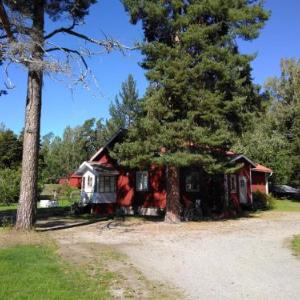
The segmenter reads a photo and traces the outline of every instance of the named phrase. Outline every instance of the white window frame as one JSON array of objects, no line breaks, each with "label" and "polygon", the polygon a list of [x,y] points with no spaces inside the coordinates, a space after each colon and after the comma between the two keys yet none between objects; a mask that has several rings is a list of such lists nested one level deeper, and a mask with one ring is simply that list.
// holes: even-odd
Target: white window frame
[{"label": "white window frame", "polygon": [[89,187],[93,187],[93,177],[89,175],[88,174],[87,181],[87,186]]},{"label": "white window frame", "polygon": [[149,191],[149,172],[147,171],[137,171],[136,174],[136,191],[142,192]]},{"label": "white window frame", "polygon": [[86,183],[85,177],[82,177],[82,181],[81,184],[82,190],[85,190],[85,184],[86,186],[85,182]]},{"label": "white window frame", "polygon": [[[190,171],[186,173],[185,178],[185,188],[186,192],[200,192],[200,173],[197,171]],[[192,188],[192,184],[187,182],[189,177],[191,178],[190,181],[192,178],[193,175],[196,175],[198,178],[197,188]]]}]

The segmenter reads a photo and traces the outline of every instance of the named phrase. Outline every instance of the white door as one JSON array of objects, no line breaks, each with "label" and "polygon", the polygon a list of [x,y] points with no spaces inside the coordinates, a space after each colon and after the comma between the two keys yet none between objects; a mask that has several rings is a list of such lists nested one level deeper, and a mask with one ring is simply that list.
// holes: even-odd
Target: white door
[{"label": "white door", "polygon": [[247,201],[247,180],[245,176],[239,176],[239,189],[240,203],[245,203],[246,205]]}]

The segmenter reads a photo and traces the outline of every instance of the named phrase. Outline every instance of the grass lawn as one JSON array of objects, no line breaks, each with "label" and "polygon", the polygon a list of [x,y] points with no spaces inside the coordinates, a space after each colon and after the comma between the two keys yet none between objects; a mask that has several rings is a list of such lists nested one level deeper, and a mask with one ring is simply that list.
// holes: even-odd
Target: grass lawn
[{"label": "grass lawn", "polygon": [[[17,208],[17,203],[14,203],[10,205],[0,205],[0,212],[16,212]],[[71,202],[67,199],[58,199],[59,207],[67,207],[71,206]],[[39,211],[47,210],[49,208],[38,208]],[[39,207],[39,204],[38,205]]]},{"label": "grass lawn", "polygon": [[290,200],[286,199],[280,199],[282,200],[276,199],[274,201],[274,206],[273,210],[275,211],[290,212],[300,212],[300,202]]},{"label": "grass lawn", "polygon": [[111,297],[108,289],[110,281],[114,279],[114,275],[109,272],[104,272],[96,274],[92,277],[88,275],[86,270],[82,267],[72,266],[64,262],[55,254],[55,250],[48,246],[42,245],[18,245],[12,247],[0,249],[0,299],[29,299],[34,300],[47,299],[58,299],[63,300],[72,299],[110,299]]},{"label": "grass lawn", "polygon": [[297,235],[293,238],[292,243],[292,249],[294,254],[298,256],[300,256],[300,235]]},{"label": "grass lawn", "polygon": [[0,212],[13,212],[17,210],[17,204],[13,204],[9,205],[0,205]]}]

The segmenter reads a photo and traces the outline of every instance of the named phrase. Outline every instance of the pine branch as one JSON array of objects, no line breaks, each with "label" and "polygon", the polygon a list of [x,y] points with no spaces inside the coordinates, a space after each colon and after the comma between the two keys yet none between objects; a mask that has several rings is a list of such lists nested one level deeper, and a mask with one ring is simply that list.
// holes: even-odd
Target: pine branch
[{"label": "pine branch", "polygon": [[7,36],[10,41],[14,41],[15,39],[12,31],[11,30],[11,26],[2,0],[0,0],[0,20],[2,24]]}]

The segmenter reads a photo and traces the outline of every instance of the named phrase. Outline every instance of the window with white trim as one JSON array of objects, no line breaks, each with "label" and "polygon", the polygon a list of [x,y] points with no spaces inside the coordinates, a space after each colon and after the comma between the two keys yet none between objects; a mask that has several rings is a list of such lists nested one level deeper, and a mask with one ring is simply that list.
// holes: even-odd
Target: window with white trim
[{"label": "window with white trim", "polygon": [[185,188],[187,192],[199,192],[200,190],[200,176],[199,172],[195,171],[190,171],[192,172],[188,172],[185,177]]},{"label": "window with white trim", "polygon": [[82,177],[82,190],[86,189],[85,188],[85,177]]},{"label": "window with white trim", "polygon": [[98,183],[98,191],[101,193],[112,193],[116,192],[116,177],[114,176],[99,176]]},{"label": "window with white trim", "polygon": [[230,177],[230,192],[231,192],[235,193],[236,191],[236,176],[235,174],[231,174]]},{"label": "window with white trim", "polygon": [[88,187],[92,187],[93,185],[93,179],[90,175],[89,177],[88,175],[87,182]]},{"label": "window with white trim", "polygon": [[149,176],[148,171],[137,171],[136,174],[136,191],[148,191],[149,185],[148,187]]}]

